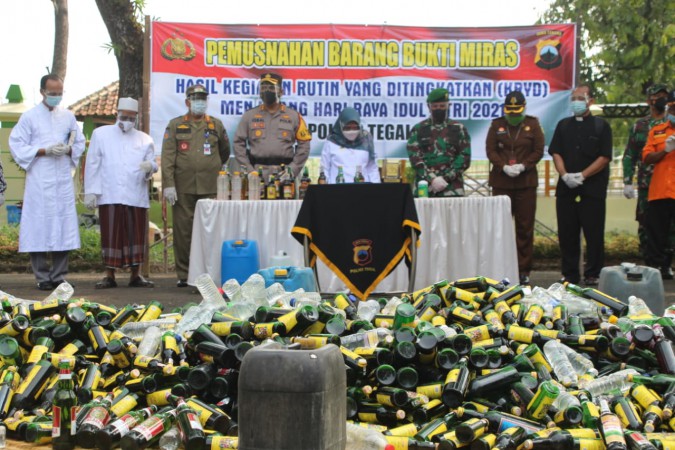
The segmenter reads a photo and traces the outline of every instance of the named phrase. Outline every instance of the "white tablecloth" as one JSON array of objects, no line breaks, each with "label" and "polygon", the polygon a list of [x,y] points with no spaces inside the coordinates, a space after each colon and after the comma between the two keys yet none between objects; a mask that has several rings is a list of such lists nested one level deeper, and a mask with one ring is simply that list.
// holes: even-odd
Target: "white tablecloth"
[{"label": "white tablecloth", "polygon": [[[506,277],[517,283],[518,273],[515,237],[510,211],[510,199],[505,196],[489,197],[414,199],[422,232],[418,256],[415,289],[421,288],[443,279],[451,280],[481,275],[500,280]],[[217,284],[227,280],[221,280],[221,248],[223,241],[237,239],[257,240],[262,268],[267,267],[271,257],[281,251],[287,252],[296,267],[304,265],[303,247],[289,234],[301,205],[301,200],[257,201],[231,201],[199,200],[195,211],[188,282],[192,286],[196,277],[207,272]],[[406,291],[408,287],[407,267],[402,263],[377,287],[376,292]],[[344,284],[319,260],[319,280],[322,292],[335,292],[345,289]]]}]

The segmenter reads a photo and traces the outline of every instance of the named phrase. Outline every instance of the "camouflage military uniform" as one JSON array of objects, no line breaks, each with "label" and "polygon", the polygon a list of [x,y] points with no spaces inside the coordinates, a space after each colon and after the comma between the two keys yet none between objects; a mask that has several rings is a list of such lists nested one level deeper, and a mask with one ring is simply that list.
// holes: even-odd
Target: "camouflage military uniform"
[{"label": "camouflage military uniform", "polygon": [[437,176],[442,176],[448,184],[447,188],[442,192],[428,194],[433,197],[456,196],[464,196],[463,173],[470,167],[471,157],[471,146],[470,137],[467,130],[461,123],[448,119],[442,124],[434,124],[430,117],[414,126],[407,144],[407,150],[411,164],[416,173],[416,183],[422,180],[430,182]]},{"label": "camouflage military uniform", "polygon": [[632,185],[636,164],[637,166],[637,195],[636,218],[638,222],[638,231],[640,252],[644,257],[647,243],[646,221],[648,202],[647,198],[651,179],[653,172],[653,165],[644,165],[642,162],[642,151],[646,143],[648,133],[653,126],[663,123],[665,119],[661,119],[655,120],[649,116],[640,119],[635,123],[630,132],[628,142],[626,146],[622,160],[623,170],[623,181],[625,185]]}]

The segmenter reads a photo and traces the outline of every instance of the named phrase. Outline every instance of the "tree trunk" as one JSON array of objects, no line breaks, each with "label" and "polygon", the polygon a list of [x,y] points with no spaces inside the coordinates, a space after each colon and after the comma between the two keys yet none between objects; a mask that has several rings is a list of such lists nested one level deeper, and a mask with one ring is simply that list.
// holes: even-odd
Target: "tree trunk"
[{"label": "tree trunk", "polygon": [[54,46],[53,59],[52,64],[51,73],[55,74],[65,80],[67,65],[68,41],[69,32],[68,9],[68,0],[52,0],[55,12],[55,23]]},{"label": "tree trunk", "polygon": [[119,97],[131,97],[137,99],[142,98],[143,54],[144,33],[142,26],[136,19],[133,1],[127,0],[95,0],[99,11],[109,33],[118,64],[120,86],[119,87]]}]

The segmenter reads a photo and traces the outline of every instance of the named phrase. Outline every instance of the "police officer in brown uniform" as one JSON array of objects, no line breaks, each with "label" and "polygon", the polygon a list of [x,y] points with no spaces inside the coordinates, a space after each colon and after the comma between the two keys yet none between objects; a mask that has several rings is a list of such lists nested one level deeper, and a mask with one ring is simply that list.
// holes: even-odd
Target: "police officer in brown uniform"
[{"label": "police officer in brown uniform", "polygon": [[280,98],[283,93],[281,76],[274,73],[263,73],[260,78],[260,96],[262,100],[262,104],[245,112],[235,132],[234,145],[234,152],[236,159],[242,168],[248,172],[262,165],[264,178],[267,182],[269,174],[278,172],[280,164],[284,164],[290,167],[293,171],[294,176],[298,176],[309,156],[311,135],[302,116],[298,112],[287,106],[280,103]]},{"label": "police officer in brown uniform", "polygon": [[217,190],[217,175],[229,158],[230,146],[226,131],[221,121],[206,114],[208,93],[204,86],[197,84],[187,88],[185,104],[188,108],[187,114],[171,119],[165,131],[161,156],[163,197],[173,206],[173,237],[176,271],[178,279],[177,287],[187,287],[192,228],[195,206],[199,199],[215,197]]},{"label": "police officer in brown uniform", "polygon": [[505,97],[504,115],[492,121],[486,140],[486,150],[487,156],[492,165],[489,176],[489,181],[493,195],[506,195],[510,197],[512,214],[515,218],[516,240],[520,280],[521,285],[529,283],[529,276],[532,266],[533,245],[538,177],[536,166],[543,156],[545,142],[541,125],[536,117],[525,115],[526,99],[520,91],[512,91]]}]

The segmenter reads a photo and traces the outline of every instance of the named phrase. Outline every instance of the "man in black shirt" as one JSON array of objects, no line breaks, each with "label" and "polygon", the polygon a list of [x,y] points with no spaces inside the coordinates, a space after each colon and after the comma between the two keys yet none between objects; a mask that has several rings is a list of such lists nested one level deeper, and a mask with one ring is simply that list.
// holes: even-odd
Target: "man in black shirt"
[{"label": "man in black shirt", "polygon": [[587,247],[587,259],[584,270],[584,284],[591,286],[597,285],[599,274],[604,264],[604,232],[606,212],[606,199],[609,176],[609,163],[612,157],[612,133],[610,125],[602,119],[592,116],[589,109],[594,101],[591,89],[588,85],[580,85],[573,90],[571,104],[574,116],[561,120],[557,125],[549,149],[560,177],[556,189],[556,208],[563,280],[578,284],[580,279],[579,262],[581,251],[580,232],[583,231]]}]

